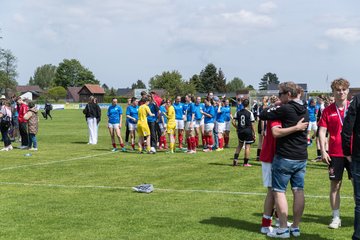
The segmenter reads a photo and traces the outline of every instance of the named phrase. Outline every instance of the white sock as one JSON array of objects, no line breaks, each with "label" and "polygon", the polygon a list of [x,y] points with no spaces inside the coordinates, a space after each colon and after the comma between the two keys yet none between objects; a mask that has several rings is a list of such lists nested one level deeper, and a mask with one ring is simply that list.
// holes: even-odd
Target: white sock
[{"label": "white sock", "polygon": [[333,218],[340,218],[340,211],[341,210],[337,209],[332,211],[333,213]]},{"label": "white sock", "polygon": [[272,216],[270,216],[263,214],[263,218],[268,219],[272,219]]}]

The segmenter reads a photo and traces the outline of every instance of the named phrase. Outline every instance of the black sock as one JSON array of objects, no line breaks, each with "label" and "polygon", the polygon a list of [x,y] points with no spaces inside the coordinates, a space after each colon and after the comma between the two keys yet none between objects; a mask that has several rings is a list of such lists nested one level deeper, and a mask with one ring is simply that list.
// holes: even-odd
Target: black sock
[{"label": "black sock", "polygon": [[261,149],[257,149],[257,157],[259,157],[261,153]]},{"label": "black sock", "polygon": [[248,158],[244,158],[244,164],[248,164],[249,159]]},{"label": "black sock", "polygon": [[321,157],[321,150],[319,149],[317,149],[317,156],[320,157]]},{"label": "black sock", "polygon": [[238,160],[239,154],[236,154],[235,152],[234,156],[234,160]]}]

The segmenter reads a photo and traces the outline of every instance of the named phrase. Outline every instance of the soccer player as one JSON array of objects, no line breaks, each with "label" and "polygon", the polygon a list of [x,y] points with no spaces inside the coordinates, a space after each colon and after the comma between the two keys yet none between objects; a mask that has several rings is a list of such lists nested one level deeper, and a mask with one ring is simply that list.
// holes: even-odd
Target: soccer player
[{"label": "soccer player", "polygon": [[216,114],[215,131],[217,133],[218,141],[218,149],[217,147],[216,151],[223,151],[224,149],[224,140],[223,135],[225,131],[225,117],[227,110],[223,107],[224,104],[218,97],[214,98],[216,106],[215,109]]},{"label": "soccer player", "polygon": [[354,240],[360,240],[360,147],[353,147],[351,150],[351,146],[359,146],[360,142],[360,93],[352,98],[352,100],[345,118],[341,136],[342,136],[342,147],[344,155],[352,164],[352,171],[354,186],[355,209],[354,214],[355,214],[354,221],[354,232],[352,238]]},{"label": "soccer player", "polygon": [[[266,123],[267,127],[264,136],[261,154],[260,155],[260,159],[262,167],[262,172],[263,184],[268,190],[264,203],[264,210],[262,220],[262,226],[260,232],[266,234],[272,231],[272,216],[274,212],[274,206],[275,202],[274,197],[272,190],[272,176],[271,172],[272,166],[272,162],[275,154],[276,144],[276,138],[285,136],[297,131],[303,131],[307,129],[308,123],[306,122],[302,122],[302,118],[295,127],[282,128],[281,121],[279,120],[268,120]],[[280,104],[279,99],[275,96],[270,96],[270,108],[276,106],[276,104]]]},{"label": "soccer player", "polygon": [[176,116],[174,107],[172,106],[172,102],[170,98],[169,97],[166,101],[166,113],[163,114],[166,115],[167,119],[168,119],[166,131],[168,135],[170,143],[170,146],[169,153],[174,153],[175,151],[175,138],[176,120]]},{"label": "soccer player", "polygon": [[252,112],[248,110],[249,103],[249,99],[244,99],[242,103],[244,107],[244,109],[237,111],[234,117],[232,122],[233,126],[237,129],[238,139],[238,145],[235,152],[234,157],[233,166],[238,166],[238,158],[242,148],[245,143],[244,161],[243,166],[246,167],[252,166],[248,163],[250,155],[250,147],[252,143],[254,143],[256,137],[255,132],[254,124],[255,119]]},{"label": "soccer player", "polygon": [[176,127],[178,135],[179,148],[182,149],[183,145],[183,141],[184,127],[184,113],[183,103],[181,103],[181,97],[179,96],[177,96],[173,105],[175,112]]},{"label": "soccer player", "polygon": [[138,104],[138,100],[134,97],[131,98],[131,103],[127,108],[126,112],[126,116],[128,120],[128,126],[130,133],[130,135],[132,150],[135,150],[135,131],[137,130],[138,114],[139,107]]},{"label": "soccer player", "polygon": [[200,146],[199,145],[199,137],[201,134],[202,138],[203,147],[205,147],[204,145],[204,141],[203,137],[204,133],[204,117],[202,113],[202,112],[204,108],[204,104],[202,103],[201,102],[201,97],[196,97],[196,100],[194,106],[194,112],[195,122],[194,126],[195,132],[195,139],[196,147]]},{"label": "soccer player", "polygon": [[231,121],[232,117],[231,112],[231,107],[228,99],[225,100],[224,109],[226,110],[225,117],[225,123],[224,140],[224,147],[227,148],[229,147],[230,131],[231,127]]},{"label": "soccer player", "polygon": [[194,135],[194,122],[195,116],[194,107],[194,103],[191,101],[193,100],[190,95],[186,95],[185,100],[187,105],[186,114],[186,124],[185,128],[186,132],[187,146],[188,150],[187,153],[192,154],[196,153],[196,143]]},{"label": "soccer player", "polygon": [[[308,131],[308,135],[307,142],[310,147],[312,140],[313,139],[315,138],[318,127],[317,126],[317,117],[316,119],[317,111],[316,104],[314,99],[312,97],[309,101],[308,108],[310,123],[309,121]],[[311,136],[311,131],[313,131],[313,133]]]},{"label": "soccer player", "polygon": [[156,151],[158,140],[158,134],[157,130],[158,126],[157,121],[159,113],[159,108],[157,104],[154,99],[150,96],[148,96],[149,103],[148,106],[150,110],[153,115],[149,115],[147,116],[147,120],[150,131],[151,153],[156,153]]},{"label": "soccer player", "polygon": [[[306,168],[306,161],[308,157],[307,148],[307,130],[302,131],[298,131],[294,133],[277,139],[275,155],[272,165],[272,189],[274,196],[276,205],[276,209],[280,222],[280,227],[266,235],[270,237],[281,238],[290,238],[290,233],[294,236],[300,236],[300,231],[299,226],[303,212],[305,200],[304,197],[304,180]],[[301,100],[302,89],[292,82],[284,82],[279,85],[279,98],[283,104],[277,108],[271,108],[260,113],[260,120],[281,120],[282,127],[286,128],[294,126],[304,117],[304,122],[309,122],[308,110]],[[293,195],[294,195],[293,211],[294,221],[289,230],[287,225],[288,211],[288,205],[285,193],[289,182],[291,183]]]},{"label": "soccer player", "polygon": [[[258,123],[258,138],[257,155],[256,160],[259,161],[260,154],[261,154],[263,138],[265,133],[266,127],[265,121],[259,120]],[[265,96],[262,98],[262,102],[258,109],[258,114],[260,115],[264,108],[267,108],[269,103],[269,97],[267,96]]]},{"label": "soccer player", "polygon": [[112,151],[117,151],[116,143],[115,138],[115,132],[117,137],[122,151],[126,151],[125,147],[124,146],[123,140],[121,136],[122,118],[122,114],[123,112],[121,107],[116,103],[118,102],[116,98],[112,98],[112,104],[108,109],[107,113],[108,119],[108,127],[111,138],[113,148]]},{"label": "soccer player", "polygon": [[205,142],[204,142],[207,146],[207,148],[204,148],[203,152],[210,152],[212,151],[213,143],[213,133],[215,117],[216,114],[215,111],[213,104],[213,100],[211,99],[206,98],[205,101],[205,106],[203,111],[202,112],[203,115],[205,116],[204,121],[204,134]]},{"label": "soccer player", "polygon": [[167,149],[166,133],[167,125],[168,120],[166,114],[165,114],[167,110],[166,103],[166,102],[167,101],[163,100],[160,105],[159,110],[161,114],[159,114],[159,118],[158,122],[161,133],[159,141],[159,149]]},{"label": "soccer player", "polygon": [[[320,127],[319,132],[322,160],[328,165],[330,184],[330,205],[332,209],[332,220],[328,228],[336,229],[341,226],[340,211],[340,190],[341,188],[344,169],[346,169],[348,174],[348,178],[352,179],[351,170],[351,163],[345,158],[342,150],[341,133],[345,116],[350,102],[346,99],[349,92],[349,82],[344,79],[340,78],[332,81],[331,87],[335,98],[335,102],[324,109],[319,124]],[[328,153],[326,150],[326,140],[327,142],[326,132],[328,132],[330,136],[329,142]]]},{"label": "soccer player", "polygon": [[144,104],[140,106],[138,110],[138,121],[137,130],[139,137],[138,143],[139,149],[139,153],[142,153],[142,147],[144,143],[144,142],[146,138],[146,142],[147,148],[146,146],[147,153],[155,153],[154,151],[150,151],[151,147],[150,138],[150,131],[147,118],[148,116],[155,117],[155,114],[152,113],[149,107],[150,99],[146,97],[144,98],[143,99]]}]

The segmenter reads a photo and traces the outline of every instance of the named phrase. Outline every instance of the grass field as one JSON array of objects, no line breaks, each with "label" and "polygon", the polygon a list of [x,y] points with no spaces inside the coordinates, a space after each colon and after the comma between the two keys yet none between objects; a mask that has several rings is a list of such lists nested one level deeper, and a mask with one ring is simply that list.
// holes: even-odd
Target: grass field
[{"label": "grass field", "polygon": [[[263,206],[263,201],[266,191],[262,186],[260,163],[253,160],[257,149],[252,150],[251,168],[231,167],[236,140],[234,128],[231,139],[231,147],[222,152],[206,153],[199,152],[195,155],[180,153],[170,155],[160,152],[154,155],[116,152],[111,152],[111,144],[104,117],[101,123],[98,145],[87,145],[87,127],[82,111],[78,110],[53,111],[54,120],[40,120],[40,130],[38,135],[39,151],[33,152],[31,156],[23,156],[30,151],[17,149],[0,153],[0,239],[227,239],[267,239],[259,233]],[[341,211],[343,227],[337,230],[327,229],[331,216],[328,196],[329,184],[326,166],[320,163],[309,162],[305,181],[306,206],[301,227],[301,239],[351,239],[353,227],[353,204],[351,183],[345,179],[342,189]],[[132,192],[131,187],[141,183],[154,183],[155,191],[149,195]],[[309,158],[314,159],[316,150],[314,146],[309,149]],[[288,192],[288,200],[291,207],[292,193]]]}]

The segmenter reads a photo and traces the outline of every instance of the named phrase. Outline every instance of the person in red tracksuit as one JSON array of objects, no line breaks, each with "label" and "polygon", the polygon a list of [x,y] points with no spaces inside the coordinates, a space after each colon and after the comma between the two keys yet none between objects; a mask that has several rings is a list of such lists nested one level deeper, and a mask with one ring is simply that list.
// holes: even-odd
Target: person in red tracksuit
[{"label": "person in red tracksuit", "polygon": [[27,124],[27,120],[24,119],[24,115],[27,113],[28,109],[28,107],[26,103],[19,97],[17,100],[18,108],[18,114],[19,130],[21,138],[21,146],[18,148],[23,149],[27,149],[28,147],[28,143],[29,143],[28,139]]}]

